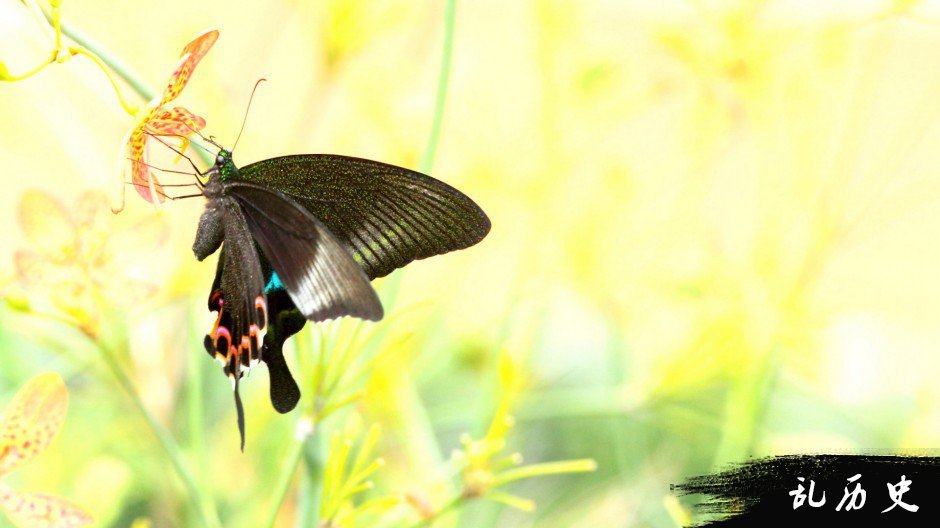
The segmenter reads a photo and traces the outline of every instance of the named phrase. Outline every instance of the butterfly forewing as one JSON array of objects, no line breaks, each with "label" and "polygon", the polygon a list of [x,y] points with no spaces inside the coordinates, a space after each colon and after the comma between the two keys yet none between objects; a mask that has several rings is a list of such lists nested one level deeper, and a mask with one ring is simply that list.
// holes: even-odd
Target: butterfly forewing
[{"label": "butterfly forewing", "polygon": [[364,159],[330,154],[310,154],[279,157],[255,163],[239,169],[244,180],[281,191],[312,213],[345,246],[370,279],[384,276],[412,261],[468,247],[482,240],[490,228],[490,221],[479,206],[459,191],[433,178],[404,168]]},{"label": "butterfly forewing", "polygon": [[352,316],[370,320],[380,320],[383,314],[382,306],[368,279],[347,251],[318,219],[287,196],[274,190],[243,182],[228,182],[225,188],[228,195],[238,200],[241,205],[250,230],[296,306],[308,320],[319,321],[345,316]]}]

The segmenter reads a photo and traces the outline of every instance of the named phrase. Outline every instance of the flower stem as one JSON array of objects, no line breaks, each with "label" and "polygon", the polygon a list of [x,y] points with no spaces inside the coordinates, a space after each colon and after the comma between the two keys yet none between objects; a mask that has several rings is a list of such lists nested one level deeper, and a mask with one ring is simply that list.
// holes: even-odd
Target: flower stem
[{"label": "flower stem", "polygon": [[11,82],[20,81],[31,77],[41,71],[47,66],[54,63],[54,57],[49,60],[40,64],[32,70],[20,75],[13,75],[6,71],[5,65],[0,64],[2,71],[0,71],[0,79]]},{"label": "flower stem", "polygon": [[156,97],[156,92],[150,89],[146,83],[122,61],[113,54],[106,48],[89,37],[79,30],[66,23],[62,22],[61,27],[62,32],[78,44],[93,53],[133,89],[142,99],[148,101]]},{"label": "flower stem", "polygon": [[592,459],[580,459],[578,460],[572,460],[537,464],[510,469],[496,476],[490,486],[495,487],[500,486],[514,481],[542,476],[577,473],[592,472],[597,469],[597,463]]},{"label": "flower stem", "polygon": [[[188,444],[188,450],[195,459],[195,470],[200,483],[204,486],[207,480],[206,461],[205,420],[203,390],[204,357],[196,354],[187,354],[187,390],[186,407],[189,433]],[[196,320],[190,311],[188,320]]]},{"label": "flower stem", "polygon": [[[24,5],[38,17],[43,16],[48,25],[42,27],[49,33],[49,26],[53,28],[54,47],[51,61],[40,66],[26,75],[15,77],[9,80],[20,80],[33,75],[52,62],[64,62],[68,57],[80,54],[89,58],[104,72],[116,94],[122,106],[127,113],[133,116],[138,109],[135,105],[128,103],[108,70],[108,66],[121,76],[142,98],[149,100],[153,98],[154,93],[118,59],[104,48],[79,32],[71,28],[62,22],[60,8],[54,4],[51,13],[45,12],[34,2],[30,0],[20,0]],[[68,47],[69,54],[63,57],[59,56],[62,47],[61,36],[63,32],[82,47]]]},{"label": "flower stem", "polygon": [[[452,59],[456,16],[456,0],[446,0],[444,11],[444,39],[436,93],[434,113],[432,119],[432,124],[427,143],[422,153],[418,166],[418,171],[425,174],[429,173],[433,166],[442,130],[443,115],[448,91]],[[383,303],[388,312],[393,306],[401,284],[402,273],[397,273],[386,279],[382,294]]]},{"label": "flower stem", "polygon": [[107,365],[129,397],[156,437],[168,456],[174,468],[184,483],[195,508],[207,528],[221,528],[221,523],[216,512],[202,492],[194,476],[189,469],[183,456],[172,436],[155,418],[147,409],[136,390],[129,376],[122,367],[113,353],[96,335],[86,333],[98,347]]},{"label": "flower stem", "polygon": [[444,110],[448,91],[453,51],[453,46],[456,12],[456,0],[446,0],[444,12],[444,42],[438,80],[434,113],[429,138],[417,168],[421,172],[426,173],[430,171],[433,165],[441,133]]},{"label": "flower stem", "polygon": [[[273,528],[286,498],[292,481],[303,459],[308,442],[315,443],[318,433],[318,427],[315,422],[301,423],[311,419],[306,416],[314,414],[314,408],[309,404],[304,406],[296,423],[296,430],[298,437],[292,441],[277,482],[274,488],[273,501],[262,526]],[[311,372],[309,358],[312,352],[310,344],[312,337],[309,330],[296,337],[298,361],[300,365],[301,379],[310,379],[310,376],[315,376],[317,372]],[[316,398],[315,394],[308,398],[308,402],[312,403]],[[325,351],[325,347],[321,342],[320,351],[321,356]],[[313,423],[312,428],[309,423]]]},{"label": "flower stem", "polygon": [[[38,5],[35,0],[21,0],[21,2],[33,16],[40,27],[46,35],[51,44],[55,45],[58,41],[50,25],[46,23],[49,19]],[[57,46],[56,51],[59,50]]]},{"label": "flower stem", "polygon": [[305,439],[299,439],[292,442],[284,463],[283,469],[280,473],[278,480],[274,487],[273,502],[263,526],[274,528],[278,515],[285,500],[291,483],[299,465],[303,457],[304,445]]},{"label": "flower stem", "polygon": [[305,446],[304,453],[305,480],[303,485],[298,491],[298,502],[300,506],[298,527],[319,527],[321,523],[320,513],[324,490],[326,468],[324,460],[327,456],[323,453],[326,448],[323,441],[323,434],[311,438]]},{"label": "flower stem", "polygon": [[81,47],[69,47],[69,53],[72,55],[82,55],[92,60],[101,70],[109,81],[126,113],[134,117],[138,110],[138,106],[130,103],[125,99],[118,86],[104,62],[96,55]]}]

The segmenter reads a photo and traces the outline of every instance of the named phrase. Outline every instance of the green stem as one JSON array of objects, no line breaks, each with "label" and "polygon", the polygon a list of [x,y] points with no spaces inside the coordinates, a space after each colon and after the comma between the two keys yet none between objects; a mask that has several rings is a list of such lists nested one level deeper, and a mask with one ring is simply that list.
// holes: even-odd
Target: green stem
[{"label": "green stem", "polygon": [[274,527],[279,513],[287,495],[290,485],[303,457],[304,447],[304,440],[296,440],[291,443],[290,449],[286,457],[284,465],[274,489],[274,500],[265,521],[263,525],[272,528]]},{"label": "green stem", "polygon": [[[187,390],[187,413],[189,432],[189,447],[197,462],[196,468],[200,482],[204,485],[206,481],[205,430],[205,423],[203,389],[203,373],[205,357],[197,354],[187,354],[187,371],[188,375]],[[192,313],[188,312],[189,320],[196,320]]]},{"label": "green stem", "polygon": [[[303,459],[308,443],[317,444],[317,429],[314,425],[314,430],[300,439],[293,440],[286,456],[284,464],[274,488],[273,502],[262,526],[273,528],[277,520],[280,511],[286,498],[295,474]],[[311,372],[310,361],[310,356],[312,352],[310,329],[297,336],[296,340],[298,360],[300,365],[301,379],[310,379],[315,373]],[[313,413],[313,406],[309,404],[304,406],[297,424],[306,419],[308,413]],[[308,403],[317,398],[315,394],[308,398]],[[324,353],[326,347],[320,346],[320,354]]]},{"label": "green stem", "polygon": [[95,54],[98,58],[123,79],[133,91],[146,101],[152,100],[156,95],[143,80],[120,59],[106,48],[79,30],[62,21],[61,26],[62,32],[78,44]]},{"label": "green stem", "polygon": [[129,397],[156,437],[168,456],[174,468],[184,483],[195,508],[207,528],[222,528],[216,512],[205,498],[194,476],[190,471],[179,448],[170,434],[155,418],[147,409],[136,390],[130,378],[121,366],[113,353],[95,336],[89,335],[99,348],[104,359],[109,368]]},{"label": "green stem", "polygon": [[722,436],[714,455],[713,467],[723,469],[729,464],[738,462],[752,454],[759,432],[762,419],[766,411],[776,376],[776,347],[772,345],[769,349],[752,359],[750,364],[743,366],[742,371],[732,383],[726,402]]},{"label": "green stem", "polygon": [[444,41],[440,68],[439,72],[436,99],[432,125],[428,141],[418,166],[419,172],[428,173],[432,168],[437,149],[442,127],[444,108],[448,91],[453,51],[453,46],[456,12],[456,0],[446,0],[444,15]]},{"label": "green stem", "polygon": [[297,502],[303,505],[300,511],[300,526],[307,528],[318,528],[320,524],[320,515],[323,492],[325,468],[325,460],[328,456],[323,452],[326,448],[322,435],[316,435],[306,444],[304,452],[304,465],[306,469],[306,480]]},{"label": "green stem", "polygon": [[[418,171],[426,174],[431,171],[435,159],[442,128],[444,109],[449,88],[449,82],[453,52],[453,48],[456,14],[456,0],[446,0],[444,12],[444,39],[436,95],[435,105],[431,128],[428,140],[418,164]],[[394,304],[400,287],[402,274],[397,273],[386,279],[382,293],[383,303],[389,312]]]},{"label": "green stem", "polygon": [[42,29],[51,43],[56,46],[56,51],[60,49],[58,45],[59,41],[51,27],[47,24],[48,20],[47,16],[39,6],[35,0],[21,0],[21,2],[33,16],[36,22]]},{"label": "green stem", "polygon": [[492,489],[515,481],[544,476],[591,472],[596,471],[597,467],[597,463],[592,459],[580,459],[576,460],[571,460],[543,463],[513,468],[505,471],[496,476],[490,485]]}]

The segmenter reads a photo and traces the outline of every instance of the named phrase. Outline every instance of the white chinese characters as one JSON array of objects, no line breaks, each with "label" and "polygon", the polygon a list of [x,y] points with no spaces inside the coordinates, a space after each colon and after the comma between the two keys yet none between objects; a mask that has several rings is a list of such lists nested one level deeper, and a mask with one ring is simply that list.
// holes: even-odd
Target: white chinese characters
[{"label": "white chinese characters", "polygon": [[859,509],[864,506],[867,495],[865,491],[857,481],[861,478],[861,474],[857,474],[847,480],[849,484],[855,482],[856,484],[854,490],[850,493],[847,485],[844,489],[844,494],[842,499],[836,508],[836,511],[840,511],[848,498],[849,502],[845,510],[847,511],[855,509]]},{"label": "white chinese characters", "polygon": [[[864,507],[867,499],[867,493],[861,483],[862,474],[860,473],[848,478],[842,498],[836,507],[835,511],[844,511],[859,510]],[[796,478],[799,482],[796,489],[792,490],[788,493],[793,499],[793,511],[807,504],[813,508],[822,507],[826,502],[826,495],[824,490],[817,499],[815,489],[815,484],[814,480],[809,480],[808,489],[804,486],[806,479],[800,476]],[[885,513],[899,507],[909,512],[916,512],[920,509],[918,505],[904,502],[903,495],[909,491],[913,482],[903,474],[897,484],[887,483],[888,493],[892,504],[881,512]],[[854,483],[854,487],[851,491],[848,486]]]},{"label": "white chinese characters", "polygon": [[[789,492],[789,495],[794,496],[793,509],[795,510],[801,506],[807,498],[807,495],[803,493],[805,488],[802,484],[799,484],[797,489]],[[810,480],[809,488],[808,503],[810,507],[820,507],[825,504],[825,492],[822,493],[822,497],[818,500],[813,499],[815,485],[814,481]],[[797,477],[800,482],[805,482],[804,477]]]},{"label": "white chinese characters", "polygon": [[897,485],[887,484],[889,495],[894,504],[882,511],[884,513],[893,509],[898,506],[910,512],[915,512],[919,510],[919,506],[905,503],[902,499],[903,494],[907,492],[910,488],[912,481],[906,479],[906,475],[902,475],[901,480]]}]

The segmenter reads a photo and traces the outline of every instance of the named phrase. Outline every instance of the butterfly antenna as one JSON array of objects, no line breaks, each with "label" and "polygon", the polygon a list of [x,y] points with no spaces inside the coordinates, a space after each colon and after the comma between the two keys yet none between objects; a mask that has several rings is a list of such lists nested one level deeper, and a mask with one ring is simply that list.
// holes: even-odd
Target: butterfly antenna
[{"label": "butterfly antenna", "polygon": [[220,149],[224,149],[224,147],[215,140],[215,136],[211,135],[207,139],[208,143],[209,142],[216,147]]},{"label": "butterfly antenna", "polygon": [[246,109],[240,129],[232,148],[231,151],[234,151],[236,147],[244,129],[246,124],[249,110],[254,96],[258,86],[267,79],[261,77],[255,84],[251,93],[249,100],[248,105]]},{"label": "butterfly antenna", "polygon": [[[190,132],[199,136],[203,140],[219,148],[222,148],[213,140],[213,136],[206,137],[197,129],[188,123],[186,122],[182,122],[183,125],[190,130]],[[202,149],[208,153],[214,154],[204,146],[200,144],[195,142],[191,142],[191,144],[195,145]]]},{"label": "butterfly antenna", "polygon": [[[200,143],[196,141],[190,141],[190,144],[195,146],[201,149],[210,154],[214,154],[213,152]],[[196,132],[203,140],[207,139],[202,136],[202,135],[197,132]]]},{"label": "butterfly antenna", "polygon": [[152,137],[177,154],[187,160],[196,172],[197,174],[201,175],[203,174],[198,168],[189,156],[186,156],[183,152],[171,145],[165,141],[158,135],[152,133],[148,131],[144,131],[144,133]]}]

